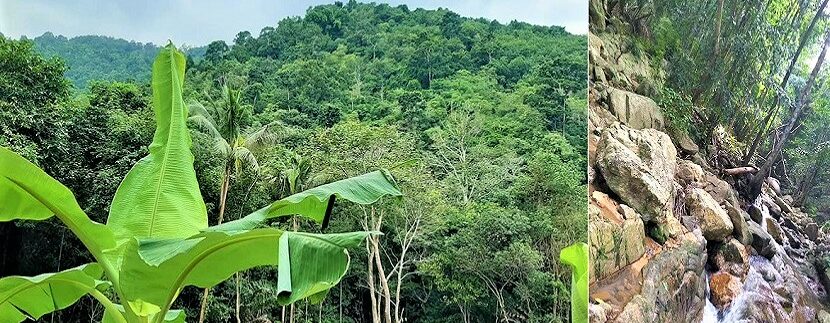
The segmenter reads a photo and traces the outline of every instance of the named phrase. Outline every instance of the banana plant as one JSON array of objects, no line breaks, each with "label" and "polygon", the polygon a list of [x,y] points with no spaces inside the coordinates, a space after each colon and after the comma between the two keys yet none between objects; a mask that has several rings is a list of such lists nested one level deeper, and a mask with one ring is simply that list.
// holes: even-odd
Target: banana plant
[{"label": "banana plant", "polygon": [[184,311],[170,309],[185,286],[211,287],[227,279],[236,272],[257,266],[276,266],[278,273],[278,303],[285,305],[304,298],[312,302],[321,302],[329,290],[343,278],[349,266],[348,248],[356,246],[375,231],[326,234],[282,231],[264,224],[269,219],[292,215],[304,216],[324,225],[330,218],[336,198],[363,205],[374,203],[384,196],[402,196],[388,172],[380,170],[320,186],[278,200],[245,217],[208,228],[206,207],[199,190],[191,152],[191,141],[186,124],[188,112],[181,96],[186,58],[171,43],[161,50],[154,62],[152,73],[153,102],[157,126],[148,155],[136,163],[123,180],[114,196],[106,224],[94,222],[84,213],[70,190],[30,162],[8,149],[0,147],[0,221],[59,219],[76,235],[88,250],[95,262],[59,272],[29,277],[13,276],[0,278],[0,322],[21,322],[28,319],[35,320],[49,313],[66,308],[87,295],[101,302],[106,310],[102,322],[185,322]]},{"label": "banana plant", "polygon": [[588,279],[588,262],[589,246],[585,243],[579,242],[560,250],[560,262],[570,266],[572,271],[571,284],[571,323],[588,323],[588,292],[589,288]]}]

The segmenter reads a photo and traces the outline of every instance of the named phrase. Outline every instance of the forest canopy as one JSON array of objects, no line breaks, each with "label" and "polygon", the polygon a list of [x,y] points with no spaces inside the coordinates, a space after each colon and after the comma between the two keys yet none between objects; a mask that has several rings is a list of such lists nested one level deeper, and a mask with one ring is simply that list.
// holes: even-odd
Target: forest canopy
[{"label": "forest canopy", "polygon": [[[371,206],[337,204],[328,229],[332,232],[375,230],[383,232],[352,252],[351,269],[320,306],[301,303],[282,309],[275,300],[278,282],[275,269],[252,269],[209,292],[204,315],[208,322],[271,320],[341,322],[460,322],[497,321],[555,322],[568,320],[570,272],[558,262],[560,249],[586,239],[586,36],[568,34],[563,28],[465,18],[445,9],[429,10],[352,2],[311,7],[303,17],[288,17],[257,33],[239,32],[232,42],[215,41],[188,55],[184,98],[190,108],[189,126],[193,142],[194,166],[211,225],[239,218],[274,200],[329,182],[387,168],[405,196],[400,200],[383,200]],[[70,188],[89,217],[102,223],[120,180],[146,152],[153,136],[154,125],[148,66],[157,50],[154,46],[110,39],[69,39],[47,34],[32,41],[0,38],[0,144],[24,156]],[[0,223],[0,276],[58,271],[90,261],[79,242],[54,221]],[[102,311],[91,302],[84,302],[54,315],[60,321],[87,321]],[[200,317],[203,290],[185,289],[175,307],[185,309],[188,318]],[[271,222],[271,227],[319,233],[320,226],[297,218]]]}]

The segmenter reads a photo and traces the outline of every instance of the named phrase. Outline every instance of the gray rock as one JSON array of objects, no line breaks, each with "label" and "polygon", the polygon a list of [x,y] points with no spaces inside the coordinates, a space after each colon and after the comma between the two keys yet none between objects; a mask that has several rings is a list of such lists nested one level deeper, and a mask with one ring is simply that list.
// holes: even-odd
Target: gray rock
[{"label": "gray rock", "polygon": [[597,166],[610,189],[619,196],[622,202],[630,206],[643,216],[644,221],[664,222],[666,216],[670,216],[673,208],[674,181],[676,150],[670,139],[666,134],[653,129],[639,130],[633,129],[619,123],[614,124],[603,129],[597,150]]},{"label": "gray rock", "polygon": [[774,247],[770,244],[772,237],[766,232],[763,229],[760,225],[754,222],[749,222],[748,226],[753,238],[751,244],[758,254],[768,259],[772,259],[775,253]]},{"label": "gray rock", "polygon": [[738,241],[745,245],[751,245],[752,241],[752,235],[747,224],[746,219],[749,217],[746,212],[741,209],[736,207],[731,204],[727,203],[724,207],[732,223],[733,227],[733,236],[738,239]]},{"label": "gray rock", "polygon": [[732,234],[734,228],[731,219],[725,210],[705,191],[696,187],[686,194],[686,205],[690,214],[698,220],[704,237],[708,240],[713,241],[723,241]]},{"label": "gray rock", "polygon": [[622,122],[634,129],[646,129],[651,128],[660,130],[664,129],[665,120],[662,113],[658,105],[652,99],[635,93],[613,88],[609,88],[609,110]]}]

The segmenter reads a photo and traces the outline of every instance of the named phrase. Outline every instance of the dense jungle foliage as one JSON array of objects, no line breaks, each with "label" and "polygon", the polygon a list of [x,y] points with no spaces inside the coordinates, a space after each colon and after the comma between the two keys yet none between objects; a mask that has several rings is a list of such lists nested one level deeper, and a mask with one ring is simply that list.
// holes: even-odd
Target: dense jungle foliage
[{"label": "dense jungle foliage", "polygon": [[826,0],[799,0],[747,1],[713,0],[709,1],[608,1],[608,8],[632,19],[629,26],[607,26],[634,37],[631,46],[640,52],[655,58],[652,65],[655,75],[665,72],[664,77],[655,77],[656,83],[666,83],[659,94],[661,104],[676,127],[684,129],[708,152],[711,164],[735,177],[739,188],[751,201],[759,193],[760,183],[770,176],[777,178],[785,194],[790,194],[796,204],[825,222],[830,214],[830,205],[825,197],[830,193],[828,159],[828,125],[830,121],[828,110],[828,73],[824,66],[826,48],[830,39]]},{"label": "dense jungle foliage", "polygon": [[[195,167],[211,225],[243,216],[270,202],[299,191],[380,168],[388,168],[405,194],[402,202],[383,201],[370,207],[337,203],[327,232],[378,230],[384,233],[351,252],[351,270],[320,306],[301,303],[284,309],[276,303],[277,270],[252,269],[209,292],[204,321],[369,322],[469,322],[492,321],[553,322],[568,320],[569,271],[557,261],[561,248],[585,239],[586,59],[586,37],[566,33],[563,28],[465,18],[447,10],[428,10],[351,2],[311,7],[304,17],[287,18],[255,35],[241,31],[230,44],[218,40],[208,45],[202,58],[188,57],[184,92],[190,108]],[[98,61],[102,53],[79,51],[71,41],[53,47],[55,57],[38,53],[32,41],[0,38],[0,144],[14,150],[69,187],[89,216],[102,223],[119,182],[137,160],[145,155],[155,127],[147,69],[119,69]],[[90,260],[78,240],[55,221],[0,223],[0,276],[36,274],[70,268]],[[92,299],[53,315],[61,322],[86,321],[99,317],[102,310]],[[186,288],[175,307],[186,309],[188,318],[199,318],[203,290]],[[271,223],[282,229],[320,232],[319,225],[298,219]],[[115,81],[103,72],[112,70],[123,76],[136,81]],[[278,133],[279,141],[261,140],[266,133]],[[129,55],[145,57],[138,48]],[[86,53],[73,59],[65,53]]]}]

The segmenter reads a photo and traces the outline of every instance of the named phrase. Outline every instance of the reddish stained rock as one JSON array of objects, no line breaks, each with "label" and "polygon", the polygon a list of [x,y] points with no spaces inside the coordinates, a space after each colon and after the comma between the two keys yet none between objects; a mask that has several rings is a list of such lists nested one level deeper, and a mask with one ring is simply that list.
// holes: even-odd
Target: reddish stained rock
[{"label": "reddish stained rock", "polygon": [[718,308],[722,310],[730,305],[732,301],[736,298],[741,291],[742,285],[741,281],[736,277],[724,271],[719,271],[711,276],[709,283],[711,302]]}]

